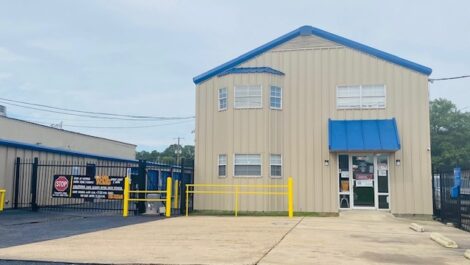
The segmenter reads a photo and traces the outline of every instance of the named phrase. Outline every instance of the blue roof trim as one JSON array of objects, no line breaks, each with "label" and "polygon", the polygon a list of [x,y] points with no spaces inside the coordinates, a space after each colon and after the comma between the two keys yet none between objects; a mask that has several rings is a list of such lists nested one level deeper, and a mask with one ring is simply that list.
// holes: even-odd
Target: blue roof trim
[{"label": "blue roof trim", "polygon": [[330,151],[335,152],[371,151],[383,152],[384,151],[390,152],[399,150],[401,147],[398,131],[395,118],[391,119],[379,120],[333,120],[329,119],[328,124],[329,147]]},{"label": "blue roof trim", "polygon": [[282,72],[269,67],[243,67],[239,68],[232,68],[225,71],[217,75],[220,76],[218,77],[230,74],[237,74],[256,73],[265,73],[283,76],[284,75],[286,75]]},{"label": "blue roof trim", "polygon": [[114,157],[109,156],[105,156],[87,153],[72,151],[64,149],[42,146],[26,143],[19,142],[8,140],[0,140],[0,146],[24,149],[34,151],[44,152],[56,154],[61,155],[65,155],[78,157],[94,159],[110,161],[134,163],[139,162],[136,160],[132,160]]},{"label": "blue roof trim", "polygon": [[271,49],[296,37],[302,35],[302,36],[313,35],[338,43],[350,48],[366,53],[384,60],[404,67],[429,76],[432,72],[432,69],[416,63],[368,46],[351,40],[319,29],[311,26],[303,26],[259,47],[240,56],[193,78],[193,83],[198,84],[240,64],[257,56]]}]

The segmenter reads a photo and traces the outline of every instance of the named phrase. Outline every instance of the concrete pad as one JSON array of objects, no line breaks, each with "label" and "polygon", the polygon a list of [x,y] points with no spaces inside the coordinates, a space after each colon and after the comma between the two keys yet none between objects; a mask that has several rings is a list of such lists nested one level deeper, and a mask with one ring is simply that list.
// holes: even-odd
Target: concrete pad
[{"label": "concrete pad", "polygon": [[282,217],[179,217],[112,229],[53,240],[0,249],[0,259],[9,259],[82,263],[147,264],[254,264],[268,251],[295,225],[299,222],[299,218],[290,219]]},{"label": "concrete pad", "polygon": [[[416,233],[408,228],[409,220],[396,218],[389,214],[383,213],[361,211],[352,213],[342,213],[339,218],[306,218],[290,233],[286,236],[282,242],[261,260],[260,264],[355,264],[359,265],[368,264],[419,264],[423,265],[434,264],[463,264],[467,263],[460,250],[443,248],[429,240],[429,233]],[[455,231],[462,235],[461,239],[466,240],[466,244],[470,243],[469,234],[463,231]],[[432,228],[436,226],[446,226],[433,222],[428,224]]]},{"label": "concrete pad", "polygon": [[458,244],[456,242],[449,238],[439,233],[431,233],[430,236],[431,239],[436,242],[440,245],[447,248],[458,248]]}]

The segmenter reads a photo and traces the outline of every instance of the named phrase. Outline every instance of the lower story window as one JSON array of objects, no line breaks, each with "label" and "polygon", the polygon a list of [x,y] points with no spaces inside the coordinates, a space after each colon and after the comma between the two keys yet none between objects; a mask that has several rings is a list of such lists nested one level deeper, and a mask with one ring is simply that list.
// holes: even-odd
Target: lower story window
[{"label": "lower story window", "polygon": [[225,154],[220,154],[218,158],[218,176],[220,177],[224,177],[226,176],[226,172],[227,158]]},{"label": "lower story window", "polygon": [[259,154],[235,154],[234,165],[234,175],[237,176],[261,176],[261,155]]},{"label": "lower story window", "polygon": [[281,155],[277,154],[271,154],[270,159],[270,175],[273,177],[282,177],[282,159]]}]

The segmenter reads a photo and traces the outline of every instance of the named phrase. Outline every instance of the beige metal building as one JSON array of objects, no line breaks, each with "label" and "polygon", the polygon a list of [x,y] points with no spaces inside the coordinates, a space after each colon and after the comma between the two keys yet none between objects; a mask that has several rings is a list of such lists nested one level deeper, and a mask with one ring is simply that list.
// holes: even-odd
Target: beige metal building
[{"label": "beige metal building", "polygon": [[126,143],[79,133],[54,128],[16,119],[0,116],[0,188],[6,189],[6,208],[11,208],[13,200],[15,183],[15,162],[18,157],[22,161],[32,161],[33,158],[37,158],[41,161],[53,161],[56,163],[72,163],[81,164],[103,162],[107,161],[112,162],[126,163],[130,162],[135,163],[135,151],[136,145]]},{"label": "beige metal building", "polygon": [[[428,77],[432,69],[310,26],[303,26],[243,55],[194,78],[196,86],[196,128],[195,183],[279,184],[286,182],[289,175],[294,178],[294,211],[334,213],[344,209],[369,209],[390,211],[395,214],[432,215]],[[240,209],[248,211],[281,211],[287,208],[285,198],[248,195],[240,198]],[[216,196],[200,195],[195,197],[195,209],[233,210],[233,196]]]}]

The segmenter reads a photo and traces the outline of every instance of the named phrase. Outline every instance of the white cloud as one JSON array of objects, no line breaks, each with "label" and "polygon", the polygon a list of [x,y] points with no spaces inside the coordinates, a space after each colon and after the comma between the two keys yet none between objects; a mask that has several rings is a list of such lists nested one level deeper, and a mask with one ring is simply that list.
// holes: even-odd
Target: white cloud
[{"label": "white cloud", "polygon": [[0,81],[5,80],[6,80],[12,77],[12,73],[4,72],[0,72]]},{"label": "white cloud", "polygon": [[15,53],[8,49],[4,47],[0,47],[0,62],[10,62],[25,61],[27,58],[18,54]]}]

